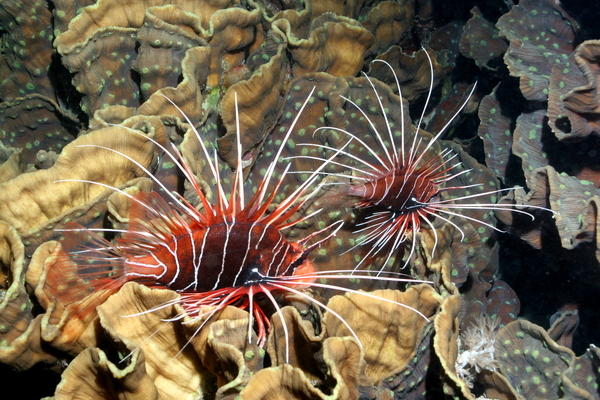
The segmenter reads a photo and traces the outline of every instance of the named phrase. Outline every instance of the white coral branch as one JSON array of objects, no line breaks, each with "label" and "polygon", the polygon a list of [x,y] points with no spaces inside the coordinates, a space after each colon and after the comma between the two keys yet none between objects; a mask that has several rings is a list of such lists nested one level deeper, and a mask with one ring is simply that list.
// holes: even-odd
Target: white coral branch
[{"label": "white coral branch", "polygon": [[460,351],[455,366],[458,377],[467,383],[467,384],[472,389],[476,375],[483,370],[496,371],[498,364],[494,357],[494,345],[499,325],[499,319],[490,317],[484,314],[474,320],[473,324],[467,330],[463,332],[459,338],[459,345]]}]

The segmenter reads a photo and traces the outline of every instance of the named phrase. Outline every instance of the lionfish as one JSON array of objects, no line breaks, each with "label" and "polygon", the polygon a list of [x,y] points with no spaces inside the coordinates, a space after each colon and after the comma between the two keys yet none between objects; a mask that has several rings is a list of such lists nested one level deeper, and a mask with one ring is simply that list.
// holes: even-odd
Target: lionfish
[{"label": "lionfish", "polygon": [[[432,148],[468,103],[476,88],[475,83],[468,96],[443,127],[428,140],[419,132],[433,92],[434,74],[433,63],[427,51],[423,50],[429,62],[430,71],[429,90],[412,140],[405,132],[404,108],[401,103],[399,108],[401,129],[399,141],[395,138],[389,116],[373,81],[367,74],[362,72],[374,93],[385,125],[383,130],[371,119],[359,102],[343,96],[342,98],[360,112],[366,124],[373,133],[378,147],[374,147],[357,135],[348,130],[332,126],[319,127],[314,131],[328,130],[340,132],[350,138],[341,149],[319,144],[303,144],[335,153],[333,157],[345,156],[348,161],[331,161],[330,163],[342,167],[352,175],[323,171],[322,174],[338,178],[338,181],[328,183],[338,187],[337,203],[348,204],[355,208],[367,211],[363,220],[355,225],[356,243],[346,253],[363,246],[368,250],[355,267],[356,271],[367,259],[372,261],[379,256],[386,257],[378,273],[383,272],[386,265],[403,244],[420,231],[424,223],[431,228],[435,241],[432,251],[433,258],[438,242],[437,232],[432,220],[437,218],[455,227],[464,239],[465,232],[451,217],[462,218],[488,227],[503,233],[501,229],[487,222],[453,211],[470,209],[485,210],[508,210],[534,218],[533,214],[516,208],[511,204],[479,203],[468,203],[470,200],[503,192],[518,189],[518,187],[488,191],[446,198],[441,197],[443,193],[468,189],[483,185],[478,183],[468,185],[446,186],[450,181],[472,171],[468,169],[457,170],[463,163],[453,160],[459,156],[447,147],[435,155]],[[352,142],[365,149],[376,164],[345,149]],[[375,58],[374,62],[382,62],[390,69],[395,79],[399,98],[402,99],[401,85],[393,67],[385,60]],[[416,246],[412,245],[405,264],[402,268],[406,267],[411,259]],[[527,204],[527,208],[556,212],[542,207]],[[298,156],[298,158],[321,159],[314,156]]]},{"label": "lionfish", "polygon": [[[179,303],[190,317],[204,319],[196,333],[219,311],[230,305],[249,311],[248,338],[250,343],[255,321],[257,328],[257,345],[264,346],[270,326],[269,316],[260,303],[267,299],[277,312],[281,313],[277,295],[293,293],[332,313],[344,323],[360,344],[360,340],[349,325],[335,312],[303,290],[307,287],[322,287],[352,292],[411,308],[405,305],[367,293],[318,282],[318,278],[340,279],[349,277],[353,270],[317,271],[309,257],[311,252],[336,234],[344,222],[339,221],[309,234],[296,242],[289,241],[284,234],[285,230],[313,217],[319,210],[298,218],[294,217],[319,190],[320,185],[315,185],[322,170],[331,160],[326,160],[312,172],[309,178],[276,205],[274,200],[290,168],[290,162],[283,170],[272,191],[268,192],[275,169],[280,163],[281,153],[303,110],[313,94],[314,88],[291,125],[256,192],[247,202],[244,197],[242,152],[236,95],[237,147],[237,163],[229,197],[222,185],[216,148],[212,157],[190,119],[170,100],[183,116],[196,136],[216,184],[215,202],[208,200],[176,146],[171,143],[174,156],[158,142],[138,131],[128,128],[131,132],[143,136],[172,159],[196,193],[202,206],[200,211],[179,193],[171,192],[140,163],[115,149],[94,145],[86,145],[120,154],[142,169],[163,191],[162,195],[155,191],[133,195],[116,188],[89,181],[84,182],[105,186],[131,198],[128,230],[88,229],[74,223],[64,228],[66,238],[51,270],[54,278],[49,281],[57,297],[70,307],[76,317],[83,318],[130,280],[151,287],[171,289],[179,293],[181,297],[161,307]],[[358,271],[364,278],[398,282],[422,282],[398,273],[377,277]],[[121,237],[110,242],[94,231],[120,233]],[[82,279],[86,281],[85,290],[81,288]],[[284,322],[283,327],[287,339],[287,328]],[[181,314],[169,321],[183,318]],[[426,315],[413,310],[427,320]]]}]

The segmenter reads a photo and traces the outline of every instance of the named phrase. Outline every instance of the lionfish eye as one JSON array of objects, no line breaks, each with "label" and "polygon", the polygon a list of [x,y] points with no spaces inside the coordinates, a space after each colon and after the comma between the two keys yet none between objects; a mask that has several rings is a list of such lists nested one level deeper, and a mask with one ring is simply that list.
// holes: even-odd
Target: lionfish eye
[{"label": "lionfish eye", "polygon": [[427,201],[427,203],[436,202],[436,201],[441,200],[441,192],[438,191],[430,197]]},{"label": "lionfish eye", "polygon": [[290,266],[292,269],[293,270],[294,270],[300,266],[305,260],[305,258],[304,257],[300,257],[296,259]]}]

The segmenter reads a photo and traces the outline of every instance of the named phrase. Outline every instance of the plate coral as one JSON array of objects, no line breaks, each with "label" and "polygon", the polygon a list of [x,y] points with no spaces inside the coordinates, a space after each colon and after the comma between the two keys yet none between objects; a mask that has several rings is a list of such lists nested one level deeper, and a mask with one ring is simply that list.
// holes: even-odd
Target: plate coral
[{"label": "plate coral", "polygon": [[[518,2],[385,1],[151,0],[46,1],[6,0],[0,2],[0,369],[6,387],[17,387],[22,399],[271,399],[599,399],[599,326],[600,253],[598,210],[600,203],[600,35],[580,8],[552,0],[522,0]],[[297,223],[284,232],[291,243],[343,221],[342,229],[310,252],[310,262],[323,276],[272,302],[266,344],[256,339],[251,313],[233,306],[188,316],[176,291],[129,282],[88,313],[77,318],[55,288],[57,255],[74,223],[117,241],[128,228],[132,199],[168,190],[202,211],[197,186],[212,205],[235,180],[233,169],[242,166],[246,199],[257,192],[277,154],[279,164],[289,164],[267,215],[306,181],[324,160],[333,160],[314,183],[316,193],[295,210]],[[342,183],[358,179],[365,166],[377,164],[377,155],[367,150],[393,148],[386,139],[400,136],[407,143],[427,143],[449,125],[427,149],[453,169],[448,182],[456,203],[476,206],[451,209],[461,215],[426,219],[418,232],[410,230],[392,253],[369,252],[359,234],[369,211],[351,206],[338,189]],[[195,182],[191,184],[172,159],[180,154]],[[411,282],[380,278],[398,273],[409,275]],[[391,129],[384,141],[373,131]],[[78,283],[86,295],[95,288]],[[358,264],[365,273],[349,275]],[[213,150],[208,161],[201,147]]]}]

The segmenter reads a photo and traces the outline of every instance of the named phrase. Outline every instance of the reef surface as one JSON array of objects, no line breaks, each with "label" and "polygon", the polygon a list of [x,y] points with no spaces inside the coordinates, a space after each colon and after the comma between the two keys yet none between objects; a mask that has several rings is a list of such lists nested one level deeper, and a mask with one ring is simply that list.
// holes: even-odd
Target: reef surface
[{"label": "reef surface", "polygon": [[[372,399],[600,399],[597,292],[600,288],[598,209],[600,198],[600,42],[578,5],[547,0],[511,2],[461,2],[422,0],[374,1],[327,1],[147,0],[51,1],[0,1],[0,371],[5,382],[18,387],[22,398],[157,399],[223,398]],[[88,228],[128,229],[129,195],[157,190],[147,171],[168,188],[196,201],[174,163],[143,134],[164,146],[174,142],[209,199],[216,183],[192,129],[197,129],[205,145],[218,151],[223,185],[230,185],[237,160],[236,131],[239,122],[247,195],[256,191],[274,154],[308,97],[310,101],[299,117],[282,154],[296,171],[313,171],[331,152],[347,143],[347,137],[324,126],[348,130],[374,149],[379,145],[367,117],[377,129],[404,127],[408,141],[415,137],[426,141],[450,123],[432,151],[451,149],[464,172],[447,185],[478,185],[455,194],[465,196],[519,186],[514,190],[477,197],[476,202],[545,207],[553,211],[531,211],[536,219],[504,210],[464,209],[465,217],[424,227],[383,266],[391,270],[405,264],[412,277],[432,282],[397,286],[352,279],[343,284],[412,307],[427,317],[428,321],[409,309],[373,298],[312,288],[314,297],[328,303],[326,311],[295,298],[271,318],[272,328],[265,348],[247,342],[248,313],[231,306],[207,321],[175,318],[183,312],[177,304],[145,312],[179,298],[177,292],[128,283],[84,319],[73,318],[69,305],[61,303],[53,291],[52,267],[66,224],[76,222]],[[310,256],[318,271],[352,269],[367,251],[354,248],[359,210],[329,207],[326,191],[301,211],[306,215],[325,206],[321,214],[286,233],[295,241],[342,218],[347,225]],[[307,178],[297,173],[284,181],[282,196],[288,195]],[[348,157],[327,169],[331,176],[348,173],[339,165],[357,165]],[[359,147],[354,154],[371,163],[373,155]],[[364,267],[381,268],[381,257]],[[101,146],[118,150],[122,155],[101,151]],[[456,119],[451,118],[465,101],[467,105]]]}]

